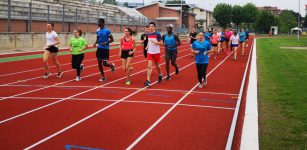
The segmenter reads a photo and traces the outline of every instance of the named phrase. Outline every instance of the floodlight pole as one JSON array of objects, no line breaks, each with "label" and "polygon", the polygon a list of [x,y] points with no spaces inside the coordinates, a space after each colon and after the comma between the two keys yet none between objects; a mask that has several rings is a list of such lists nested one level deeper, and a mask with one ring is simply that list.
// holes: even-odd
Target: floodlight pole
[{"label": "floodlight pole", "polygon": [[300,25],[300,0],[299,0],[299,4],[298,7],[299,5],[298,10],[299,8],[298,15],[298,26],[297,39],[299,43],[300,37],[299,33],[300,35],[300,29],[299,31]]}]

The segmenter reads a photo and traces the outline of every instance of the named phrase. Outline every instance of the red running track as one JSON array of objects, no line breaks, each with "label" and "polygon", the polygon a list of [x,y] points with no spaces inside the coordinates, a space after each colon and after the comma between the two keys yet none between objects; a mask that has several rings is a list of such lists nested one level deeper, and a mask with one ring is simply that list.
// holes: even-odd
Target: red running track
[{"label": "red running track", "polygon": [[[179,48],[178,63],[181,69],[179,75],[174,75],[174,68],[170,68],[173,73],[171,81],[163,80],[161,84],[155,83],[149,88],[144,88],[143,83],[146,78],[146,61],[142,56],[136,57],[133,62],[134,70],[131,79],[132,84],[128,87],[124,83],[124,73],[118,68],[115,73],[110,73],[106,68],[107,82],[97,82],[100,76],[93,53],[88,53],[86,58],[94,60],[86,62],[86,66],[91,66],[86,69],[80,82],[71,81],[76,76],[74,71],[66,72],[62,79],[53,77],[45,81],[40,77],[42,70],[36,70],[0,78],[1,87],[0,98],[0,147],[4,149],[65,149],[65,145],[70,145],[104,149],[195,149],[225,149],[230,128],[245,68],[247,64],[248,56],[240,57],[236,62],[232,60],[232,56],[227,56],[224,52],[215,60],[211,58],[208,69],[208,85],[203,89],[194,88],[197,83],[195,64],[189,53],[188,43]],[[12,68],[4,73],[13,73],[21,70],[26,71],[28,69],[39,68],[40,59],[33,59],[21,62],[28,67],[21,67]],[[120,68],[121,63],[116,55],[118,51],[111,51],[112,60]],[[60,57],[61,62],[70,63],[70,55]],[[10,65],[15,65],[19,62],[0,64],[0,70]],[[153,68],[152,82],[156,82],[158,74]],[[245,53],[250,54],[251,41]],[[165,65],[162,65],[162,70],[165,75]],[[69,70],[71,66],[67,65],[64,70]],[[161,63],[165,61],[162,56]],[[141,51],[136,55],[142,55]],[[17,80],[24,80],[22,83]]]}]

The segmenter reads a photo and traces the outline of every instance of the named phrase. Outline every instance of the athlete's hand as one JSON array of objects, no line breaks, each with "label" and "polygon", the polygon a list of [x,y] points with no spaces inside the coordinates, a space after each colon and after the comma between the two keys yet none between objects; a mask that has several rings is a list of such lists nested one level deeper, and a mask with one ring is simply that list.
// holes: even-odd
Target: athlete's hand
[{"label": "athlete's hand", "polygon": [[197,54],[200,52],[197,50],[193,51]]},{"label": "athlete's hand", "polygon": [[131,55],[135,53],[133,51],[129,51],[129,55]]},{"label": "athlete's hand", "polygon": [[96,44],[94,44],[93,47],[96,47]]},{"label": "athlete's hand", "polygon": [[100,44],[105,45],[107,44],[107,42],[103,42]]}]

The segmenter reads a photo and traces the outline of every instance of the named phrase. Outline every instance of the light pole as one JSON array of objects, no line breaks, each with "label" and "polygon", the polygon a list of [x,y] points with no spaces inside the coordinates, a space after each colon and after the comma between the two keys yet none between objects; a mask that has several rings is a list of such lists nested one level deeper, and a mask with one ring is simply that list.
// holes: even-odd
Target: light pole
[{"label": "light pole", "polygon": [[299,8],[298,15],[298,26],[297,37],[298,43],[300,39],[299,35],[300,37],[299,33],[300,35],[300,29],[299,31],[300,25],[300,0],[299,0],[299,4],[298,7],[299,5],[298,10]]}]

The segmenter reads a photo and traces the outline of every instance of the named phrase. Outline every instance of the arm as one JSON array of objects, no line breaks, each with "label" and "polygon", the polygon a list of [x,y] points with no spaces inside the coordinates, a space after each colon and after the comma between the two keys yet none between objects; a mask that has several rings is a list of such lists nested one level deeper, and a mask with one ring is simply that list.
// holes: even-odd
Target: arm
[{"label": "arm", "polygon": [[55,43],[53,43],[49,45],[47,45],[47,47],[59,45],[57,44],[60,44],[59,39],[58,37],[54,37]]},{"label": "arm", "polygon": [[129,54],[132,55],[134,52],[135,54],[136,48],[135,39],[133,39],[133,51],[131,52],[130,50]]},{"label": "arm", "polygon": [[96,47],[97,42],[98,44],[98,38],[100,37],[97,36],[96,40],[93,46],[94,47]]},{"label": "arm", "polygon": [[122,40],[120,40],[120,44],[119,51],[118,55],[121,56],[122,48]]},{"label": "arm", "polygon": [[181,42],[178,36],[176,34],[175,37],[174,37],[176,41],[176,45],[175,46],[177,47],[181,45]]}]

